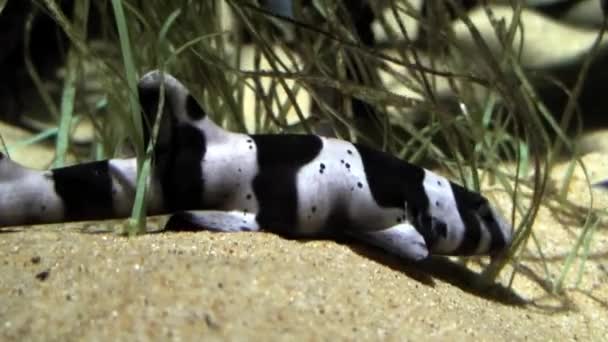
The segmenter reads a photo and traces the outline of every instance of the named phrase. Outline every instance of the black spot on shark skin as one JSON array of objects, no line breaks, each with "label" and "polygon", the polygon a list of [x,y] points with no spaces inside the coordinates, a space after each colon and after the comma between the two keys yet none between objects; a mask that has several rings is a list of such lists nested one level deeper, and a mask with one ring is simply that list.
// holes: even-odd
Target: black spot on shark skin
[{"label": "black spot on shark skin", "polygon": [[362,188],[363,186],[364,185],[360,182],[358,182],[357,185],[358,188]]},{"label": "black spot on shark skin", "polygon": [[463,255],[469,255],[474,253],[479,245],[481,238],[481,228],[480,223],[476,215],[477,210],[481,207],[489,205],[487,199],[477,193],[470,191],[459,185],[451,183],[451,187],[454,195],[454,199],[459,213],[465,227],[465,234],[462,242],[456,252]]},{"label": "black spot on shark skin", "polygon": [[65,210],[65,220],[88,220],[114,218],[115,214],[113,209],[112,188],[112,181],[109,169],[108,161],[98,161],[89,163],[75,165],[51,170],[55,191],[62,200]]},{"label": "black spot on shark skin", "polygon": [[198,121],[203,119],[206,117],[206,113],[202,107],[198,103],[190,93],[187,97],[186,102],[186,112],[188,116],[191,120]]},{"label": "black spot on shark skin", "polygon": [[251,194],[247,194],[246,197],[247,200],[251,200],[252,196]]},{"label": "black spot on shark skin", "polygon": [[313,213],[315,213],[317,209],[316,206],[312,206],[311,211]]},{"label": "black spot on shark skin", "polygon": [[259,211],[256,218],[259,224],[270,231],[288,237],[297,237],[298,197],[298,190],[296,186],[296,175],[300,168],[309,163],[318,156],[323,146],[322,139],[314,135],[252,135],[251,137],[257,146],[257,158],[259,170],[253,181],[253,189],[259,205]]}]

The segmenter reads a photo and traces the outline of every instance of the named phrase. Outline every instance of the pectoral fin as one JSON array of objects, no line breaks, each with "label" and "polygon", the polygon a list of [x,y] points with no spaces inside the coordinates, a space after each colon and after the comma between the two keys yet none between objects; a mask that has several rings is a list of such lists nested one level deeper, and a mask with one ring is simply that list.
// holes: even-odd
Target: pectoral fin
[{"label": "pectoral fin", "polygon": [[421,260],[429,256],[429,252],[424,239],[420,233],[409,223],[402,223],[382,230],[367,232],[357,232],[354,236],[361,241],[371,244],[400,257],[415,261]]},{"label": "pectoral fin", "polygon": [[204,230],[220,232],[231,232],[254,231],[260,230],[256,220],[255,214],[249,213],[245,213],[241,211],[185,211],[173,214],[166,223],[164,229],[166,231],[197,231]]}]

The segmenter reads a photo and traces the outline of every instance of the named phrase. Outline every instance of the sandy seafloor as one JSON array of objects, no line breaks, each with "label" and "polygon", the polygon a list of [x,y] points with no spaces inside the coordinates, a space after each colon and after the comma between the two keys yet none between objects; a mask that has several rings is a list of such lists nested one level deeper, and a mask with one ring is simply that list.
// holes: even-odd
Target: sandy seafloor
[{"label": "sandy seafloor", "polygon": [[[419,265],[409,264],[376,250],[356,244],[341,244],[329,241],[299,242],[261,233],[218,234],[209,232],[156,234],[127,238],[110,233],[91,233],[91,226],[112,227],[113,223],[83,223],[7,228],[0,230],[0,340],[13,341],[42,340],[48,341],[223,340],[300,340],[491,341],[529,340],[534,341],[600,341],[608,339],[608,233],[606,222],[601,222],[590,247],[590,254],[575,290],[580,262],[574,263],[565,282],[567,289],[559,295],[549,295],[545,288],[546,271],[554,278],[559,276],[568,252],[573,245],[584,221],[563,214],[559,204],[546,202],[535,225],[535,234],[548,262],[543,266],[532,243],[519,258],[520,265],[510,288],[506,286],[514,271],[509,265],[500,276],[500,283],[489,288],[479,286],[477,273],[441,257]],[[29,165],[44,165],[51,158],[46,149],[28,148],[13,154],[13,158]],[[608,177],[608,163],[600,154],[590,154],[584,158],[592,180]],[[568,196],[583,208],[590,198],[579,167]],[[607,206],[608,195],[594,190],[594,205],[599,208]],[[502,210],[509,210],[509,199],[493,199]],[[481,258],[468,263],[473,268],[487,259]],[[11,134],[3,130],[5,140]]]}]

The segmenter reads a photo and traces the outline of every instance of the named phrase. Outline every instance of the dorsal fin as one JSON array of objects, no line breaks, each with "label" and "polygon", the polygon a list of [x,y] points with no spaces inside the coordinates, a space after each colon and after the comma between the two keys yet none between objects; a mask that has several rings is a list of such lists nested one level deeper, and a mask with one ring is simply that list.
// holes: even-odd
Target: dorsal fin
[{"label": "dorsal fin", "polygon": [[160,98],[161,83],[163,84],[165,96],[160,128],[156,141],[155,150],[160,151],[171,151],[173,147],[171,145],[176,126],[181,125],[190,125],[195,127],[203,133],[208,141],[225,136],[228,132],[216,125],[209,117],[204,107],[200,105],[185,86],[173,76],[158,70],[154,70],[145,74],[138,83],[138,91],[143,118],[144,134],[144,144],[148,144],[150,137],[150,133],[157,115]]}]

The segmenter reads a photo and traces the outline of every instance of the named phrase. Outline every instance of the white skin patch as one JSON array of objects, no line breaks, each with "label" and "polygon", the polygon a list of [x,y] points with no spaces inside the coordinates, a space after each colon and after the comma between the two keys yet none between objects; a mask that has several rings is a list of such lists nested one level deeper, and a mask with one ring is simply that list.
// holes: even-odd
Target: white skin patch
[{"label": "white skin patch", "polygon": [[436,253],[449,253],[454,251],[460,246],[465,233],[465,227],[458,210],[453,192],[449,182],[447,179],[425,169],[425,175],[423,185],[427,196],[429,200],[429,214],[446,224],[447,234],[446,238],[440,236],[431,250]]},{"label": "white skin patch", "polygon": [[217,209],[232,210],[238,210],[248,213],[257,213],[260,208],[252,187],[253,181],[258,172],[256,146],[252,139],[246,135],[226,132],[227,136],[220,142],[210,141],[207,145],[207,150],[202,164],[204,181],[205,203],[221,203],[222,207]]},{"label": "white skin patch", "polygon": [[[369,188],[361,159],[356,149],[351,143],[335,139],[322,137],[323,147],[318,156],[298,171],[296,178],[296,184],[298,191],[298,230],[303,236],[310,235],[320,232],[333,209],[341,205],[352,222],[356,222],[359,229],[363,229],[368,231],[379,230],[395,225],[398,217],[403,217],[403,209],[395,208],[383,208],[378,205],[373,198]],[[338,230],[347,230],[353,227],[329,227]]]},{"label": "white skin patch", "polygon": [[0,203],[2,206],[2,213],[0,217],[0,225],[5,226],[23,224],[23,222],[28,222],[42,220],[49,222],[56,222],[61,220],[64,215],[64,208],[61,200],[54,190],[54,184],[50,172],[46,172],[28,169],[21,166],[4,157],[0,162]]}]

